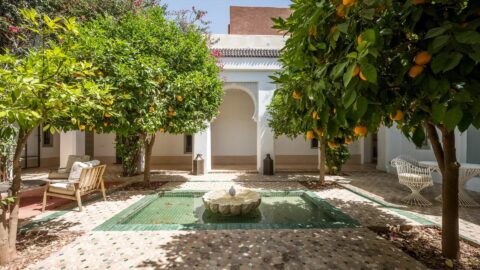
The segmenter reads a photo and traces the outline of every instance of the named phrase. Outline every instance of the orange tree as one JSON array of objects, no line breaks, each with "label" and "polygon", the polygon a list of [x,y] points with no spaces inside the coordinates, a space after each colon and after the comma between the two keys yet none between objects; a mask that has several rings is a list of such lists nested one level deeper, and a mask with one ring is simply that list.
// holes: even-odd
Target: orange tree
[{"label": "orange tree", "polygon": [[[459,255],[458,216],[458,186],[459,164],[456,157],[455,144],[455,130],[464,131],[471,126],[480,127],[480,81],[480,70],[478,64],[480,60],[479,1],[465,1],[443,0],[432,1],[420,0],[396,1],[374,0],[365,1],[345,0],[319,1],[297,1],[293,6],[294,14],[285,22],[279,21],[280,26],[292,33],[286,51],[297,49],[289,61],[310,62],[303,56],[333,41],[332,32],[339,31],[339,43],[333,48],[327,46],[327,56],[334,51],[339,53],[327,63],[335,67],[345,65],[341,82],[339,89],[345,95],[352,91],[357,100],[364,99],[368,105],[365,114],[356,120],[355,129],[359,130],[358,125],[366,126],[368,131],[373,131],[381,124],[389,126],[394,121],[405,136],[419,146],[428,137],[438,162],[443,179],[442,247],[444,256],[456,259]],[[324,67],[321,61],[312,65],[317,68]],[[314,40],[311,33],[324,33]],[[317,29],[331,29],[330,35],[325,33]],[[331,77],[322,76],[322,78],[335,82]],[[329,96],[329,92],[325,92],[319,96]],[[287,68],[296,65],[288,64]],[[299,116],[306,117],[307,113]]]},{"label": "orange tree", "polygon": [[150,160],[157,131],[174,134],[192,134],[204,128],[206,122],[211,120],[217,113],[221,101],[222,89],[215,58],[211,55],[206,43],[206,37],[193,25],[181,29],[172,21],[167,20],[162,8],[151,8],[144,10],[136,10],[118,19],[111,17],[100,18],[87,24],[80,29],[79,41],[82,45],[78,52],[83,57],[90,60],[100,68],[99,74],[102,79],[115,87],[113,91],[114,98],[106,103],[107,107],[102,117],[91,118],[97,132],[114,132],[123,139],[117,145],[124,164],[131,168],[123,173],[130,174],[134,173],[138,162],[138,142],[143,144],[145,151],[145,160],[144,179],[147,184],[150,179]]},{"label": "orange tree", "polygon": [[85,128],[85,124],[80,122],[65,126],[62,119],[73,116],[82,117],[101,113],[103,98],[108,99],[108,86],[95,83],[93,78],[95,69],[91,63],[79,60],[69,55],[72,50],[68,42],[61,43],[57,40],[67,40],[77,33],[77,26],[74,19],[51,18],[37,14],[35,10],[21,10],[26,24],[22,26],[22,31],[34,33],[40,45],[27,51],[24,55],[18,56],[7,51],[0,55],[0,121],[2,125],[0,129],[0,141],[8,140],[14,134],[16,139],[13,160],[13,180],[7,196],[0,194],[0,264],[5,264],[16,257],[16,235],[17,235],[21,180],[21,168],[20,159],[27,140],[32,131],[43,122],[45,130],[55,131]]},{"label": "orange tree", "polygon": [[[287,20],[276,19],[276,27],[287,32],[290,36],[282,52],[281,61],[284,69],[271,78],[279,85],[269,109],[271,116],[270,126],[276,135],[285,134],[291,138],[304,133],[307,139],[318,138],[320,143],[320,180],[324,181],[326,148],[336,148],[341,144],[350,144],[354,140],[367,134],[367,130],[375,130],[383,119],[383,109],[379,100],[382,96],[368,98],[360,95],[357,89],[363,89],[372,93],[378,93],[377,76],[374,64],[378,51],[373,45],[376,36],[373,30],[364,32],[364,41],[361,45],[356,43],[356,37],[348,33],[352,23],[345,21],[343,15],[338,13],[335,5],[329,2],[309,0],[310,1],[297,1],[292,5],[293,13]],[[389,124],[392,120],[386,119]]]}]

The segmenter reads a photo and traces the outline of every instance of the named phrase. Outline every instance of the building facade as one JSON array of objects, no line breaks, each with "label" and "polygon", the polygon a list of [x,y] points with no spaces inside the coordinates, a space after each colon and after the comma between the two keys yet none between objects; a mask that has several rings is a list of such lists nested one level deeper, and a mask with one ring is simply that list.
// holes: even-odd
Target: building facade
[{"label": "building facade", "polygon": [[[223,70],[220,75],[224,81],[224,95],[219,115],[210,123],[205,131],[189,135],[173,135],[158,133],[153,150],[152,165],[163,168],[190,169],[193,160],[198,153],[203,155],[206,172],[216,169],[241,169],[262,171],[263,160],[268,153],[274,160],[276,170],[289,169],[314,170],[318,168],[319,149],[302,135],[292,140],[283,136],[276,138],[268,125],[269,117],[267,109],[276,88],[269,77],[281,69],[278,57],[287,37],[271,29],[270,17],[287,17],[291,12],[287,9],[232,7],[229,34],[213,35],[212,50],[220,51]],[[38,134],[33,134],[26,152],[27,157],[35,154],[41,166],[50,166],[65,165],[69,154],[87,154],[107,164],[111,164],[117,161],[115,146],[115,134],[97,134],[74,131],[50,136],[39,129]],[[399,155],[409,155],[419,160],[436,160],[428,142],[419,149],[406,139],[395,127],[389,128],[383,127],[375,134],[371,134],[348,146],[351,154],[350,164],[375,164],[378,170],[393,172],[393,168],[389,164],[391,159]],[[471,128],[462,134],[457,132],[456,139],[459,162],[480,163],[480,131]],[[467,188],[480,191],[480,181],[470,181]]]}]

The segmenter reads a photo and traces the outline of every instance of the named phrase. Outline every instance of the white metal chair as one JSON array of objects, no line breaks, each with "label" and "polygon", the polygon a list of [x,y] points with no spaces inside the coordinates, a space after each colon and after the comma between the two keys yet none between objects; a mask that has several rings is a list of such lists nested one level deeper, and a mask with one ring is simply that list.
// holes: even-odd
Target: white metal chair
[{"label": "white metal chair", "polygon": [[400,184],[407,186],[412,192],[401,200],[409,205],[428,206],[433,205],[425,198],[420,194],[420,191],[427,187],[433,186],[432,169],[427,167],[421,167],[415,159],[403,156],[399,156],[391,161],[391,165],[396,168]]}]

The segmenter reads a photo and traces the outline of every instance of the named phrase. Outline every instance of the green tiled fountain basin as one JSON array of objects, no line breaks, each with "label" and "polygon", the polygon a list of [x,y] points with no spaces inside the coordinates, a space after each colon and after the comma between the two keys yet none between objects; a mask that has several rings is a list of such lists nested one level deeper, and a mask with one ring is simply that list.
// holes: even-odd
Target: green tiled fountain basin
[{"label": "green tiled fountain basin", "polygon": [[96,228],[97,231],[130,231],[153,230],[213,230],[236,229],[270,229],[303,228],[335,228],[354,227],[359,226],[357,222],[319,197],[315,193],[302,191],[268,192],[261,192],[262,202],[258,209],[246,215],[233,217],[225,217],[217,215],[204,208],[202,197],[206,192],[192,191],[166,191],[146,197],[124,210]]}]

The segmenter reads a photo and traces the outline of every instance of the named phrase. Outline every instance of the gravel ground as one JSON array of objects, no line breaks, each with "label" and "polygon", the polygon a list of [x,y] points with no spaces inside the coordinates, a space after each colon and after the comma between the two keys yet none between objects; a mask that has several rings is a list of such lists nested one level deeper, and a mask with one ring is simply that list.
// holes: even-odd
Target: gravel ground
[{"label": "gravel ground", "polygon": [[414,227],[405,231],[399,230],[396,228],[391,228],[388,230],[376,232],[381,236],[389,241],[407,254],[419,261],[431,269],[435,270],[440,269],[476,270],[480,269],[480,248],[464,241],[460,241],[461,252],[461,256],[460,260],[449,260],[444,258],[441,253],[441,229],[434,227]]},{"label": "gravel ground", "polygon": [[61,232],[32,230],[23,234],[19,234],[17,238],[17,258],[9,264],[0,269],[12,270],[23,269],[30,265],[40,261],[48,257],[53,253],[58,251],[66,245],[74,241],[78,237],[84,234],[84,232],[74,231],[59,231]]}]

